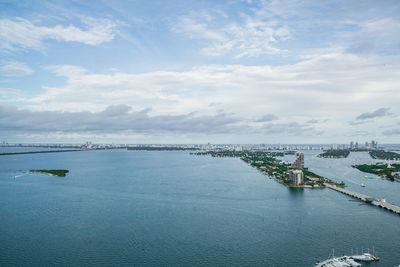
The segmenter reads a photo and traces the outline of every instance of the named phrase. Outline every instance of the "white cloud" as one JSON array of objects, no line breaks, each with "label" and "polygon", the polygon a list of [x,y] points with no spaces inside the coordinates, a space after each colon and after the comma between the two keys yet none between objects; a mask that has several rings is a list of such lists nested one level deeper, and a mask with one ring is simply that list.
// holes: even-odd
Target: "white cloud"
[{"label": "white cloud", "polygon": [[4,65],[0,66],[0,76],[12,77],[13,76],[23,76],[32,74],[34,71],[26,65],[23,63],[15,61],[10,61],[8,62],[4,62]]},{"label": "white cloud", "polygon": [[360,24],[364,33],[367,33],[379,38],[382,37],[387,37],[395,39],[398,39],[398,34],[400,30],[400,21],[399,19],[391,18],[383,18],[376,20],[370,21]]},{"label": "white cloud", "polygon": [[83,17],[81,22],[85,25],[83,29],[72,25],[64,26],[59,24],[51,27],[47,26],[38,26],[27,20],[22,18],[11,19],[7,18],[0,19],[0,39],[3,43],[2,46],[7,49],[13,49],[17,47],[29,49],[41,49],[43,40],[50,39],[69,42],[78,42],[90,45],[98,45],[105,42],[111,41],[114,37],[116,33],[116,24],[108,19],[96,19],[88,17]]},{"label": "white cloud", "polygon": [[22,98],[23,96],[22,92],[19,90],[11,88],[4,88],[0,87],[0,102],[5,102],[6,104],[9,100],[10,99],[14,99]]},{"label": "white cloud", "polygon": [[339,42],[343,42],[348,51],[355,53],[388,53],[399,52],[400,49],[399,44],[400,19],[387,17],[373,20],[363,21],[355,21],[345,22],[349,25],[357,26],[358,29],[339,33],[337,37],[340,37]]},{"label": "white cloud", "polygon": [[[231,53],[237,58],[248,56],[255,56],[265,54],[275,54],[285,52],[285,50],[279,48],[274,45],[280,41],[290,39],[290,32],[288,27],[280,25],[275,21],[271,21],[258,15],[242,15],[243,19],[240,23],[230,21],[220,24],[216,22],[217,19],[211,14],[203,12],[197,13],[192,13],[186,16],[182,16],[172,29],[173,31],[185,34],[188,38],[204,40],[208,42],[207,46],[201,50],[203,53],[210,56],[219,56]],[[221,15],[215,11],[218,20],[223,20],[227,17]]]}]

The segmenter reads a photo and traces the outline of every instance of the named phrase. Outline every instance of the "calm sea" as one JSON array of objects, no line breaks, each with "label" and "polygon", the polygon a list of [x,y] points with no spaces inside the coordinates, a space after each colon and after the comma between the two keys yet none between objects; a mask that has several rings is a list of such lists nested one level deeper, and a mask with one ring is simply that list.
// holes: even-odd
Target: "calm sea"
[{"label": "calm sea", "polygon": [[[381,261],[366,266],[394,266],[400,263],[400,216],[353,200],[346,196],[328,189],[293,191],[262,174],[238,159],[232,158],[213,158],[206,156],[192,156],[187,152],[157,152],[109,150],[4,156],[0,156],[0,265],[63,266],[67,265],[182,266],[311,266],[318,260],[326,259],[334,247],[336,255],[374,247]],[[311,170],[339,181],[345,181],[350,189],[377,197],[385,196],[390,202],[400,204],[400,184],[380,179],[366,179],[364,173],[350,167],[354,163],[373,162],[366,153],[352,153],[348,159],[321,159],[316,157],[317,151],[305,151],[306,164]],[[28,169],[67,169],[71,171],[65,178],[36,174],[20,175]]]}]

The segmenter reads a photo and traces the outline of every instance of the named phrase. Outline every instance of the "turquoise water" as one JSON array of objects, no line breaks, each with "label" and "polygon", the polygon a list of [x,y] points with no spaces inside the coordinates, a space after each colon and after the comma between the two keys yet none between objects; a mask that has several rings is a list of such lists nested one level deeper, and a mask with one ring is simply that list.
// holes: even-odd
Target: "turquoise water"
[{"label": "turquoise water", "polygon": [[[213,158],[205,156],[192,156],[187,152],[157,152],[110,150],[4,156],[0,158],[0,265],[126,265],[147,266],[151,265],[268,266],[311,266],[318,260],[326,259],[334,247],[337,255],[344,253],[349,254],[352,248],[375,248],[382,261],[367,266],[393,266],[400,263],[400,216],[352,200],[348,197],[328,189],[293,191],[262,174],[238,159],[232,158]],[[320,174],[342,178],[354,191],[366,190],[377,197],[384,193],[388,200],[399,203],[399,184],[379,179],[369,180],[364,178],[365,174],[346,166],[353,161],[362,160],[365,155],[359,154],[344,161],[315,158],[316,150],[306,153],[306,165]],[[69,169],[70,173],[65,178],[36,174],[29,174],[14,179],[21,171],[40,168],[55,169]],[[357,183],[362,182],[368,185],[362,189]]]}]

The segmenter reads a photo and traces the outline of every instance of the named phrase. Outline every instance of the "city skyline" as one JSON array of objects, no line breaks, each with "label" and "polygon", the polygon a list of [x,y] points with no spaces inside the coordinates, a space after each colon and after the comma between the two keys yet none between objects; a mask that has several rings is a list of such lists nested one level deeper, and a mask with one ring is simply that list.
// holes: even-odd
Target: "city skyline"
[{"label": "city skyline", "polygon": [[169,1],[167,6],[163,1],[137,2],[115,1],[86,2],[36,1],[23,2],[4,1],[0,2],[0,141],[15,142],[83,143],[90,139],[93,143],[171,143],[298,144],[321,144],[358,142],[363,146],[365,141],[378,140],[379,144],[398,143],[400,129],[398,100],[400,96],[399,81],[400,2],[396,1],[305,1],[205,1]]}]

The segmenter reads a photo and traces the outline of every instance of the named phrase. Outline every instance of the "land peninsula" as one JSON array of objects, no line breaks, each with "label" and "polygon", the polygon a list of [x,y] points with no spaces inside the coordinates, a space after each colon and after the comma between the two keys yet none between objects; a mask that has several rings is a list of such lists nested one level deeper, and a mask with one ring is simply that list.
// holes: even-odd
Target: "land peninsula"
[{"label": "land peninsula", "polygon": [[291,182],[289,176],[290,171],[293,170],[290,163],[285,162],[276,158],[285,154],[282,152],[274,152],[252,151],[207,151],[205,152],[190,153],[193,155],[210,155],[213,157],[235,157],[239,158],[253,167],[257,169],[271,178],[289,187],[314,188],[326,188],[325,183],[339,187],[343,187],[346,185],[342,182],[338,183],[314,173],[306,168],[301,168],[304,175],[304,183],[300,185],[294,186]]}]

